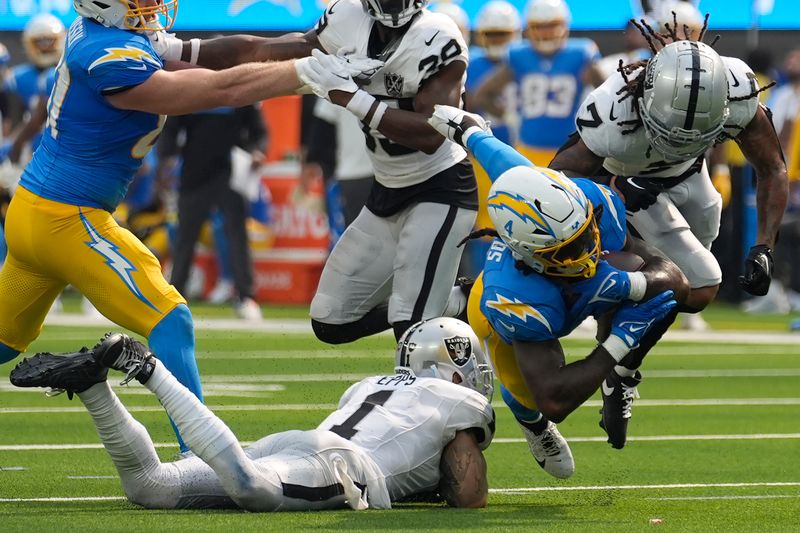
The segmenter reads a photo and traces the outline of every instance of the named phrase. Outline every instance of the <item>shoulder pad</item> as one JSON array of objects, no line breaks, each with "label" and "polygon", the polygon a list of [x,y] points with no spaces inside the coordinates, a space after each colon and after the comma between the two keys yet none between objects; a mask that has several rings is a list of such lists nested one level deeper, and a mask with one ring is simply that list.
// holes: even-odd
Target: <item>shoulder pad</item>
[{"label": "shoulder pad", "polygon": [[328,53],[335,54],[342,47],[354,45],[355,30],[362,21],[368,17],[361,4],[358,0],[333,0],[329,4],[316,24],[314,28],[321,46]]},{"label": "shoulder pad", "polygon": [[[723,56],[722,60],[727,68],[727,75],[729,87],[729,96],[731,100],[729,104],[730,114],[726,123],[726,127],[732,127],[736,129],[744,128],[754,117],[758,108],[759,101],[758,96],[753,95],[759,90],[758,80],[751,68],[743,61],[737,58]],[[734,136],[739,133],[728,131]],[[739,98],[743,100],[733,100]]]},{"label": "shoulder pad", "polygon": [[591,92],[581,104],[576,115],[575,126],[581,138],[590,150],[599,157],[607,157],[615,155],[612,149],[614,139],[618,139],[621,133],[618,122],[637,118],[629,98],[619,103],[620,95],[616,94],[624,85],[624,81],[619,73],[614,73],[605,82]]}]

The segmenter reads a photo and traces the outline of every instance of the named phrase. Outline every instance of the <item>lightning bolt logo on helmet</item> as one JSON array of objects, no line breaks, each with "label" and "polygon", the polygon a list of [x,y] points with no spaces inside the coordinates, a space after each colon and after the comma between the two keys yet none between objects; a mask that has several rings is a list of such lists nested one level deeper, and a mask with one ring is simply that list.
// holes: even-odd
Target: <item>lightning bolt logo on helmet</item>
[{"label": "lightning bolt logo on helmet", "polygon": [[581,189],[562,174],[548,169],[523,166],[518,166],[508,170],[495,180],[489,192],[488,211],[499,237],[505,242],[518,258],[537,272],[558,276],[590,277],[594,275],[599,257],[600,242],[593,207]]},{"label": "lightning bolt logo on helmet", "polygon": [[95,228],[91,224],[81,211],[80,216],[81,220],[91,240],[84,243],[107,260],[105,262],[119,277],[128,288],[138,299],[157,312],[161,312],[151,303],[150,303],[137,286],[131,274],[137,270],[131,262],[118,252],[119,247],[115,244],[103,238]]}]

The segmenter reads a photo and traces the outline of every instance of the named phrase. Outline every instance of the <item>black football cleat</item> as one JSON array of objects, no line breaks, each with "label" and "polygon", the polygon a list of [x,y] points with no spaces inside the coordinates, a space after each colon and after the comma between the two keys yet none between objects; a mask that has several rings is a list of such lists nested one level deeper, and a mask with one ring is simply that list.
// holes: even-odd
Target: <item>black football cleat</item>
[{"label": "black football cleat", "polygon": [[13,385],[20,387],[50,387],[47,396],[53,396],[66,392],[71,400],[74,393],[81,393],[96,384],[106,381],[108,369],[97,363],[93,356],[93,351],[84,347],[79,352],[55,355],[50,353],[38,353],[31,357],[23,359],[12,371],[10,375],[10,380]]},{"label": "black football cleat", "polygon": [[602,386],[603,407],[600,411],[601,417],[600,426],[608,435],[608,442],[616,449],[622,449],[626,444],[628,422],[631,417],[631,412],[633,400],[639,397],[637,387],[642,378],[641,373],[637,370],[634,376],[622,377],[612,370],[607,378],[603,381]]},{"label": "black football cleat", "polygon": [[101,366],[124,372],[126,376],[120,384],[125,385],[133,379],[143,384],[151,377],[154,367],[154,355],[140,342],[122,333],[107,333],[98,345],[93,348],[92,353],[95,360]]}]

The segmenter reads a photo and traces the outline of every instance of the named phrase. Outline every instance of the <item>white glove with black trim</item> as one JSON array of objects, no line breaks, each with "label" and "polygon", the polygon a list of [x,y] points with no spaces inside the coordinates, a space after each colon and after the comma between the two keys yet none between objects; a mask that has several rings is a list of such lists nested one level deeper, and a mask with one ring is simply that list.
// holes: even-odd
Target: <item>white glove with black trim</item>
[{"label": "white glove with black trim", "polygon": [[429,124],[441,134],[450,140],[455,142],[461,146],[466,147],[468,137],[474,133],[480,131],[484,131],[491,134],[489,123],[480,116],[452,106],[436,104],[432,116],[427,120]]},{"label": "white glove with black trim", "polygon": [[329,92],[336,90],[354,94],[359,89],[351,76],[344,60],[335,56],[326,54],[315,49],[310,57],[303,58],[295,61],[295,68],[299,79],[311,89],[313,93],[322,98],[329,99]]},{"label": "white glove with black trim", "polygon": [[338,50],[335,57],[339,59],[342,65],[354,80],[365,83],[369,81],[384,64],[383,61],[377,60],[355,53],[355,47],[343,47]]}]

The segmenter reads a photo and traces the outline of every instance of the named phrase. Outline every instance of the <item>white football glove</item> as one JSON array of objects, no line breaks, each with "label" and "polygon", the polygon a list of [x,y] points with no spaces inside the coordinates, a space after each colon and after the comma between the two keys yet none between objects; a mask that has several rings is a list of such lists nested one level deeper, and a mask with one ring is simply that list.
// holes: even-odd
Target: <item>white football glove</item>
[{"label": "white football glove", "polygon": [[466,147],[468,137],[474,133],[480,131],[484,131],[491,134],[489,123],[480,116],[452,106],[436,104],[432,116],[427,120],[429,124],[441,134],[450,140],[455,142],[461,146]]},{"label": "white football glove", "polygon": [[360,81],[365,82],[369,81],[384,64],[383,61],[373,59],[359,54],[355,54],[355,47],[344,47],[337,50],[336,57],[341,60],[343,66],[354,79]]},{"label": "white football glove", "polygon": [[324,53],[315,49],[310,57],[303,58],[295,61],[295,68],[299,79],[311,89],[313,93],[320,97],[329,99],[329,92],[336,90],[354,94],[359,89],[346,68],[342,59]]},{"label": "white football glove", "polygon": [[149,32],[148,37],[154,49],[163,61],[181,61],[183,46],[183,41],[172,34],[165,31]]}]

